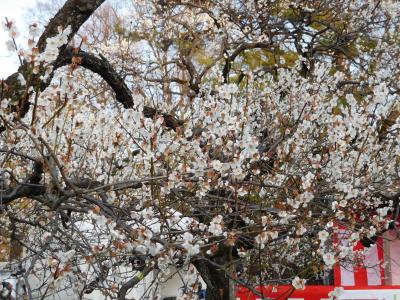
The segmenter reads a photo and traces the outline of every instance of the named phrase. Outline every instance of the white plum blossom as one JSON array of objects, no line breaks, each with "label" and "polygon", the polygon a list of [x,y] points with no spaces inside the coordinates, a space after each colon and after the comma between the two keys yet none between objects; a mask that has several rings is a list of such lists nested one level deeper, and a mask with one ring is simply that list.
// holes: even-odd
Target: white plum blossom
[{"label": "white plum blossom", "polygon": [[184,243],[182,245],[186,250],[187,251],[187,255],[190,257],[198,254],[200,251],[199,245],[194,242],[192,233],[186,232],[185,232],[183,236]]},{"label": "white plum blossom", "polygon": [[305,227],[301,224],[300,224],[299,228],[296,229],[296,234],[300,236],[306,233],[307,232],[307,228]]},{"label": "white plum blossom", "polygon": [[304,279],[302,279],[297,276],[292,280],[292,286],[297,290],[304,290],[305,288],[306,280]]},{"label": "white plum blossom", "polygon": [[19,32],[16,26],[16,22],[13,20],[8,20],[4,23],[3,24],[3,28],[9,33],[9,37],[14,39],[18,37],[20,33]]},{"label": "white plum blossom", "polygon": [[237,85],[233,84],[227,84],[220,86],[219,92],[219,96],[224,99],[229,99],[232,95],[232,94],[236,93],[238,89]]},{"label": "white plum blossom", "polygon": [[278,231],[269,231],[267,232],[270,237],[272,240],[277,239],[279,235]]},{"label": "white plum blossom", "polygon": [[29,34],[31,38],[36,38],[39,34],[39,28],[37,23],[31,23],[29,26]]},{"label": "white plum blossom", "polygon": [[146,220],[151,221],[154,215],[153,208],[151,207],[144,209],[142,213],[143,218]]},{"label": "white plum blossom", "polygon": [[339,297],[343,295],[344,291],[344,288],[342,287],[335,287],[333,291],[329,292],[328,295],[330,300],[334,300],[339,299]]},{"label": "white plum blossom", "polygon": [[332,268],[335,263],[336,263],[336,259],[334,254],[329,252],[328,253],[324,253],[322,256],[324,262],[328,268]]},{"label": "white plum blossom", "polygon": [[318,237],[321,242],[321,244],[324,244],[327,240],[329,237],[329,233],[327,231],[323,230],[318,232]]},{"label": "white plum blossom", "polygon": [[51,37],[46,40],[46,46],[44,51],[40,55],[39,60],[45,62],[43,63],[49,64],[55,60],[58,56],[59,52],[59,47],[60,47],[64,45],[68,42],[68,36],[71,32],[71,28],[69,25],[67,28],[63,29],[59,27],[57,36]]},{"label": "white plum blossom", "polygon": [[259,245],[260,249],[263,249],[265,245],[265,244],[268,240],[268,236],[266,232],[263,232],[259,234],[255,237],[255,242]]},{"label": "white plum blossom", "polygon": [[210,224],[208,227],[208,232],[216,236],[221,235],[223,232],[223,218],[221,215],[217,215],[219,216],[214,217],[210,223]]},{"label": "white plum blossom", "polygon": [[267,225],[268,219],[268,217],[266,216],[262,216],[261,219],[261,223],[263,227]]},{"label": "white plum blossom", "polygon": [[12,52],[16,51],[14,43],[12,40],[7,40],[6,43],[6,47],[8,51]]},{"label": "white plum blossom", "polygon": [[[73,38],[70,27],[58,28],[58,33],[44,41],[39,38],[39,24],[29,25],[29,39],[21,49],[15,21],[5,22],[5,28],[10,38],[6,47],[20,57],[25,67],[11,77],[18,84],[1,86],[3,97],[0,101],[0,198],[7,209],[0,214],[1,256],[8,257],[9,232],[16,231],[26,249],[21,258],[24,263],[39,255],[45,260],[35,263],[34,274],[43,279],[49,269],[52,273],[44,288],[73,291],[81,295],[91,282],[104,275],[96,288],[106,290],[110,298],[116,298],[120,286],[149,269],[159,268],[154,277],[158,285],[177,271],[183,282],[182,299],[194,298],[199,275],[190,262],[191,258],[209,259],[219,268],[215,253],[230,248],[239,254],[234,258],[243,268],[239,279],[252,285],[260,283],[248,271],[255,257],[260,260],[262,278],[273,281],[277,278],[290,278],[318,262],[317,270],[332,268],[335,264],[359,260],[365,253],[353,250],[363,236],[374,240],[393,224],[395,197],[400,189],[399,177],[400,133],[399,68],[395,58],[400,57],[398,26],[400,2],[384,1],[378,5],[373,1],[337,1],[329,9],[335,17],[335,22],[327,15],[326,25],[318,23],[318,38],[304,40],[316,27],[299,17],[296,35],[301,42],[296,46],[291,26],[287,27],[287,15],[326,15],[324,6],[316,7],[310,0],[307,7],[278,1],[197,1],[195,6],[169,1],[139,0],[134,5],[115,10],[119,25],[97,35],[100,26],[93,23]],[[60,60],[60,51],[70,40],[75,51],[84,51],[97,63],[89,71],[76,56],[69,65]],[[297,289],[304,289],[305,280],[295,276],[291,284]],[[354,33],[343,38],[337,24],[352,28]],[[140,273],[130,261],[133,257],[142,263]],[[343,14],[342,7],[348,6],[352,14]],[[340,48],[353,50],[342,57]],[[274,22],[264,22],[259,16],[267,16]],[[329,42],[333,40],[343,43],[339,48]],[[253,24],[265,24],[265,31]]]},{"label": "white plum blossom", "polygon": [[75,250],[68,250],[70,251],[60,253],[57,255],[60,260],[62,263],[66,263],[67,262],[73,258],[76,252]]}]

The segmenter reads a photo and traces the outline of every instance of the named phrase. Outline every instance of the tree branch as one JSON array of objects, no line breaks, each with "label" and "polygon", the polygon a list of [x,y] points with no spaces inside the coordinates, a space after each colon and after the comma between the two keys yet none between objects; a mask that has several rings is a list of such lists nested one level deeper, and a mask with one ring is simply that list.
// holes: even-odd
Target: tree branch
[{"label": "tree branch", "polygon": [[157,115],[162,115],[164,119],[164,122],[166,127],[174,130],[175,132],[176,130],[176,129],[184,124],[185,123],[181,120],[180,120],[169,114],[160,112],[153,108],[146,106],[143,109],[143,113],[146,118],[152,118]]},{"label": "tree branch", "polygon": [[26,197],[30,197],[45,194],[45,187],[40,184],[43,172],[43,166],[41,162],[35,161],[34,164],[33,172],[27,176],[26,180],[22,183],[17,184],[17,186],[11,189],[11,188],[4,194],[0,193],[0,203],[4,204],[8,204],[14,200],[19,198]]},{"label": "tree branch", "polygon": [[78,57],[80,62],[80,66],[100,75],[109,85],[114,91],[117,101],[121,103],[125,108],[129,108],[133,106],[133,99],[132,94],[130,90],[122,78],[113,68],[111,65],[104,57],[100,58],[92,54],[82,51],[75,51],[72,47],[68,46],[63,51],[54,65],[54,69],[56,69],[71,63],[73,57]]},{"label": "tree branch", "polygon": [[37,46],[42,53],[46,45],[46,39],[55,35],[58,33],[58,27],[61,26],[64,28],[71,26],[71,32],[68,37],[68,42],[72,39],[79,29],[93,13],[105,0],[68,0],[64,5],[50,21],[39,39]]},{"label": "tree branch", "polygon": [[118,300],[125,300],[125,299],[127,292],[148,275],[153,269],[154,268],[146,266],[139,274],[135,276],[131,279],[122,285],[118,293]]},{"label": "tree branch", "polygon": [[[115,93],[116,98],[125,108],[129,108],[133,107],[134,101],[130,90],[122,78],[113,68],[106,58],[102,57],[100,58],[92,54],[82,51],[76,51],[71,47],[66,47],[59,59],[53,67],[56,69],[71,63],[73,57],[77,57],[81,67],[85,68],[100,75],[109,85]],[[162,115],[164,119],[166,127],[175,130],[185,123],[170,114],[160,112],[153,108],[146,106],[143,109],[143,113],[146,118],[153,118],[157,115]]]},{"label": "tree branch", "polygon": [[[42,53],[45,48],[47,38],[54,36],[58,33],[58,27],[61,26],[64,28],[71,26],[71,32],[68,36],[68,42],[70,41],[82,25],[105,0],[68,0],[58,12],[50,21],[46,28],[38,40],[37,46]],[[11,111],[19,111],[19,117],[23,118],[29,110],[30,105],[29,101],[23,101],[28,96],[27,91],[29,90],[29,86],[21,86],[18,79],[18,72],[27,73],[28,63],[25,61],[18,71],[7,77],[7,79],[3,80],[1,86],[1,95],[0,102],[4,99],[10,99],[13,104]],[[38,75],[34,75],[28,83],[31,86],[38,84]],[[50,84],[51,79],[45,83],[39,84],[42,91]],[[5,126],[0,126],[0,133],[5,130]]]}]

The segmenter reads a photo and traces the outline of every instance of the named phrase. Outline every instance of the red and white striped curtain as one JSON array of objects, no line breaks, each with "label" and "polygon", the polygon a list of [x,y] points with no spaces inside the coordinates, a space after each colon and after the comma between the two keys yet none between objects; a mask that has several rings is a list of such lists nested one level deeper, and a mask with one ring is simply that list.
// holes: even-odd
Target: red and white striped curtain
[{"label": "red and white striped curtain", "polygon": [[[335,285],[340,286],[369,286],[392,285],[400,285],[400,239],[397,238],[396,230],[390,230],[385,233],[383,237],[378,238],[375,244],[366,248],[359,242],[354,249],[360,251],[364,250],[364,255],[362,256],[362,260],[357,263],[342,263],[335,266],[334,275]],[[339,243],[345,246],[347,242],[345,237],[349,237],[344,230],[338,235]]]}]

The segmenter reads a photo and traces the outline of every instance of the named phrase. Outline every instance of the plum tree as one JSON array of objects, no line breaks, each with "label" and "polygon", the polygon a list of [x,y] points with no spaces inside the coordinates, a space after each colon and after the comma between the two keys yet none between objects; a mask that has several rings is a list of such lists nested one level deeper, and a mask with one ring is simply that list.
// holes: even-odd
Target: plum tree
[{"label": "plum tree", "polygon": [[[153,297],[157,294],[157,286],[171,277],[171,267],[181,275],[183,289],[180,298],[196,299],[200,275],[207,285],[207,299],[234,299],[235,285],[242,284],[257,293],[255,285],[291,283],[295,289],[342,261],[359,261],[361,253],[352,249],[359,240],[370,245],[391,226],[395,228],[399,210],[399,31],[400,3],[388,0],[377,1],[323,0],[286,1],[236,0],[216,1],[174,0],[168,1],[134,0],[115,12],[105,25],[95,26],[100,18],[89,19],[105,0],[67,0],[39,36],[37,25],[31,25],[28,47],[19,47],[16,39],[18,28],[11,20],[4,24],[11,37],[8,44],[21,58],[20,69],[1,82],[0,198],[1,206],[2,255],[14,265],[23,265],[28,297],[45,296],[70,288],[80,298],[96,289],[109,298],[126,299],[127,293],[149,273],[155,271],[154,287],[146,292]],[[349,233],[348,246],[336,242],[337,236],[344,229]],[[40,278],[40,286],[29,286],[29,276]]]}]

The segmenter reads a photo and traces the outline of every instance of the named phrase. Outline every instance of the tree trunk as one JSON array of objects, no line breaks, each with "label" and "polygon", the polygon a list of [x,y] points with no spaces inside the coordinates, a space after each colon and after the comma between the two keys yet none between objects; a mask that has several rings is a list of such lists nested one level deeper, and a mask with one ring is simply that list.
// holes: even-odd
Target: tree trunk
[{"label": "tree trunk", "polygon": [[[199,272],[207,286],[207,291],[206,300],[235,300],[235,290],[236,285],[234,281],[230,279],[227,273],[228,272],[232,275],[234,271],[234,266],[230,266],[232,249],[231,247],[223,247],[222,251],[220,256],[216,256],[210,261],[204,258],[196,260],[193,263],[197,270]],[[218,268],[213,262],[217,264],[222,266],[222,268]]]},{"label": "tree trunk", "polygon": [[23,252],[23,248],[20,242],[19,242],[22,238],[22,233],[18,232],[18,230],[16,226],[14,221],[11,221],[11,230],[10,241],[9,260],[11,261],[15,261],[20,260]]}]

